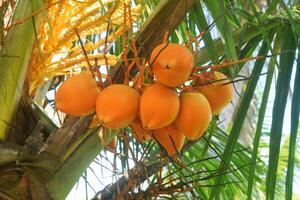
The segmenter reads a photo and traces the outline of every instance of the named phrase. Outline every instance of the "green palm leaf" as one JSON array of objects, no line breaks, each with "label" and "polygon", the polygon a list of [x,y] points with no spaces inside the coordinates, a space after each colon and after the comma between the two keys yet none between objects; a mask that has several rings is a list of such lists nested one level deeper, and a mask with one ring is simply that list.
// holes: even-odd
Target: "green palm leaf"
[{"label": "green palm leaf", "polygon": [[283,122],[288,92],[290,84],[290,80],[293,66],[294,58],[295,54],[296,44],[294,36],[292,33],[291,27],[287,26],[284,29],[284,33],[283,38],[285,38],[282,42],[281,52],[283,52],[280,57],[280,65],[278,77],[278,81],[276,87],[276,93],[274,105],[273,109],[272,124],[270,136],[269,161],[268,172],[266,182],[266,198],[271,200],[274,199],[277,171],[279,156]]},{"label": "green palm leaf", "polygon": [[298,89],[298,87],[300,84],[300,52],[298,47],[298,59],[296,72],[296,76],[294,84],[294,93],[292,98],[291,119],[291,131],[289,147],[288,160],[287,172],[286,181],[286,200],[290,200],[292,199],[293,191],[293,186],[295,162],[295,154],[297,150],[296,147],[297,136],[298,130],[299,119],[300,105],[300,93]]},{"label": "green palm leaf", "polygon": [[[262,128],[265,116],[266,109],[269,97],[270,90],[274,73],[274,67],[275,63],[273,59],[272,59],[269,64],[267,77],[263,94],[262,101],[260,107],[257,124],[256,131],[253,143],[253,150],[251,158],[249,176],[248,182],[247,197],[248,200],[252,199],[252,191],[254,185],[255,187],[255,180],[254,182],[255,176],[256,160],[258,156],[258,151],[260,139],[261,138]],[[277,52],[280,45],[280,41],[281,37],[275,37],[279,39],[277,39],[275,44],[274,51]]]}]

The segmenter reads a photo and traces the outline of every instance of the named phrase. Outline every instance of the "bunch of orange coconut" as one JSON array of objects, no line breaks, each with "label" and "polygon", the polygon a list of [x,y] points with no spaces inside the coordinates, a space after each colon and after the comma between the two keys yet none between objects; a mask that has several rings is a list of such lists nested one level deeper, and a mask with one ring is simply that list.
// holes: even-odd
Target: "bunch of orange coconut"
[{"label": "bunch of orange coconut", "polygon": [[212,114],[217,114],[231,101],[233,94],[233,87],[231,83],[225,85],[224,82],[228,83],[227,77],[223,74],[216,71],[212,72],[212,78],[211,83],[189,90],[180,90],[180,86],[184,85],[190,78],[194,67],[194,57],[190,50],[183,46],[176,44],[166,44],[165,43],[156,47],[152,52],[149,63],[155,78],[152,84],[146,85],[142,91],[138,92],[136,89],[124,84],[112,84],[100,91],[97,86],[96,82],[90,74],[81,74],[73,76],[64,81],[58,90],[55,98],[56,106],[59,110],[73,116],[84,116],[95,112],[100,124],[104,127],[115,129],[130,126],[139,142],[153,138],[165,149],[169,156],[173,155],[179,152],[183,146],[185,139],[194,141],[199,139],[205,132],[210,122]]}]

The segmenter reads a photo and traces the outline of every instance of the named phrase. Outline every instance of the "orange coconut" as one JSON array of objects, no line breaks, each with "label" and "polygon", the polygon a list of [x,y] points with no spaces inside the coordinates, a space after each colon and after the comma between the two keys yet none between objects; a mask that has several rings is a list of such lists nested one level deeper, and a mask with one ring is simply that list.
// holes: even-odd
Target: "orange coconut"
[{"label": "orange coconut", "polygon": [[[227,76],[219,72],[215,71],[214,73],[216,82],[212,83],[212,84],[201,87],[199,91],[205,95],[208,100],[210,104],[211,108],[213,114],[219,114],[221,110],[231,102],[233,95],[233,87],[232,83],[227,84],[229,81]],[[217,81],[220,80],[222,81]]]},{"label": "orange coconut", "polygon": [[143,128],[140,120],[138,116],[130,125],[131,128],[137,140],[137,141],[141,142],[146,141],[151,139],[151,133]]},{"label": "orange coconut", "polygon": [[211,118],[211,111],[209,102],[203,94],[195,92],[185,92],[187,93],[182,93],[180,96],[180,110],[178,115],[175,121],[175,123],[177,126],[185,135],[189,140],[196,140],[200,138],[203,134],[207,128],[210,122]]},{"label": "orange coconut", "polygon": [[96,103],[96,113],[98,118],[103,126],[107,128],[122,128],[127,126],[136,118],[138,111],[139,102],[140,96],[138,92],[134,89],[128,86],[120,84],[115,84],[107,87],[98,95]]},{"label": "orange coconut", "polygon": [[99,92],[96,82],[91,75],[87,74],[77,74],[79,75],[74,75],[63,82],[59,88],[55,96],[55,105],[57,109],[61,111],[70,115],[77,116],[82,116],[90,114],[95,111],[96,99]]},{"label": "orange coconut", "polygon": [[184,83],[189,77],[192,71],[194,64],[194,57],[190,50],[183,46],[179,44],[165,43],[157,46],[152,52],[150,58],[150,63],[154,74],[158,82],[170,87],[175,87],[180,85]]},{"label": "orange coconut", "polygon": [[168,125],[172,123],[175,119],[179,111],[180,101],[179,103],[179,98],[175,90],[170,88],[166,87],[159,83],[154,83],[146,88],[144,92],[141,97],[140,104],[140,118],[142,122],[143,127],[147,130],[159,129]]},{"label": "orange coconut", "polygon": [[173,155],[180,151],[182,148],[184,143],[185,137],[183,133],[177,128],[175,124],[172,124],[168,126],[160,129],[158,129],[153,132],[153,136],[158,143],[160,143],[167,152],[169,156]]}]

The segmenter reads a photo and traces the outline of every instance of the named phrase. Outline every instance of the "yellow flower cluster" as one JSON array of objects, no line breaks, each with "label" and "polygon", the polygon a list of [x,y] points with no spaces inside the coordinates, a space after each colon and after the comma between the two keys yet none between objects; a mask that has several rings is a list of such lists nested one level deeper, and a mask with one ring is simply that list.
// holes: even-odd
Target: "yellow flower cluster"
[{"label": "yellow flower cluster", "polygon": [[[128,28],[132,28],[132,21],[136,21],[140,15],[142,8],[138,6],[131,7],[129,13],[127,8],[129,5],[126,0],[111,1],[107,0],[84,0],[80,1],[76,0],[53,0],[47,2],[46,8],[37,31],[37,40],[34,47],[29,67],[29,71],[28,78],[31,95],[39,85],[40,85],[46,80],[58,75],[70,74],[75,71],[79,71],[83,68],[88,68],[87,57],[92,65],[107,65],[112,66],[116,64],[118,57],[107,52],[107,47],[119,37],[123,35]],[[78,32],[83,43],[87,56],[84,55],[83,50],[80,44],[76,31]]]}]

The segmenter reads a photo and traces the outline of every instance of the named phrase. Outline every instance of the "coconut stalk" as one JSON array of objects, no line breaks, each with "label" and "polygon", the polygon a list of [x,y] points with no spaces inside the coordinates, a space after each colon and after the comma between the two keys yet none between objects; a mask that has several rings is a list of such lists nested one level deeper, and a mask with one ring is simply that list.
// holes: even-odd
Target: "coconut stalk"
[{"label": "coconut stalk", "polygon": [[22,21],[24,19],[42,8],[43,4],[43,1],[22,0],[18,2],[13,18],[12,23],[21,22],[10,30],[4,38],[3,44],[0,54],[0,75],[1,79],[0,84],[0,133],[0,140],[5,140],[9,132],[10,128],[16,126],[12,124],[13,117],[15,116],[20,99],[28,65],[31,55],[33,45],[35,38],[34,26],[36,26],[39,20],[39,14],[34,15],[30,19]]}]

